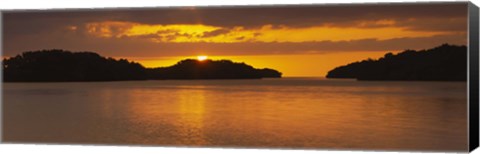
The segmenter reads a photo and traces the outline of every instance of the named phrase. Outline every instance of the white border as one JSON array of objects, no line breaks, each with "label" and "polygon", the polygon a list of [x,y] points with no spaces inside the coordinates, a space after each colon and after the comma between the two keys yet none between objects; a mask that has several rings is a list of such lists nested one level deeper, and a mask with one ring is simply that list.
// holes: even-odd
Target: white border
[{"label": "white border", "polygon": [[[250,0],[232,1],[198,0],[163,0],[161,1],[147,0],[62,0],[0,0],[0,10],[25,9],[30,9],[75,8],[98,8],[133,7],[178,6],[208,6],[231,5],[260,5],[283,4],[324,4],[367,3],[382,3],[387,2],[391,3],[404,2],[427,2],[430,0],[337,0],[333,1],[325,0]],[[249,153],[253,154],[257,153],[259,154],[267,153],[286,154],[297,153],[302,154],[325,153],[336,153],[340,154],[355,153],[410,153],[414,154],[414,152],[374,152],[323,150],[277,150],[255,149],[230,149],[208,148],[176,148],[154,147],[140,147],[118,146],[94,146],[72,145],[44,145],[22,144],[0,144],[0,149],[1,153],[46,153],[50,154],[63,153],[75,154],[96,153],[105,154],[112,153],[116,154],[137,153],[153,154],[164,153],[181,153],[220,154],[227,153],[240,154]],[[480,0],[470,0],[479,6]],[[451,0],[434,0],[437,2],[446,2]],[[477,149],[473,154],[480,154],[480,150]],[[453,0],[455,1],[465,1],[463,0]],[[1,49],[1,41],[0,43],[0,51]],[[1,39],[1,30],[0,37]]]}]

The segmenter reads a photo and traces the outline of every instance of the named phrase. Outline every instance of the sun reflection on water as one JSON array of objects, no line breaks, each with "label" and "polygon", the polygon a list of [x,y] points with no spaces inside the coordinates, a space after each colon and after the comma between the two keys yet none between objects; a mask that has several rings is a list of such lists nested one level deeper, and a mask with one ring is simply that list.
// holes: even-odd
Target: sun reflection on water
[{"label": "sun reflection on water", "polygon": [[[204,124],[205,104],[206,99],[205,98],[205,91],[200,89],[201,90],[180,90],[176,93],[178,100],[178,107],[179,119],[180,123],[178,123],[178,132],[181,137],[179,141],[180,144],[197,145],[204,145],[207,141],[205,140],[203,128]],[[200,86],[195,88],[201,88]]]}]

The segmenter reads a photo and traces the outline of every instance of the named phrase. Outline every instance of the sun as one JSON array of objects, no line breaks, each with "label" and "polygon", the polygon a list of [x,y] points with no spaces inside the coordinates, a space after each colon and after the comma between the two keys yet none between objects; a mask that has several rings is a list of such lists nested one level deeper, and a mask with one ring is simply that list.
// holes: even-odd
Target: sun
[{"label": "sun", "polygon": [[201,56],[197,56],[197,58],[199,61],[203,61],[209,58],[207,57],[209,56],[203,55],[199,55]]}]

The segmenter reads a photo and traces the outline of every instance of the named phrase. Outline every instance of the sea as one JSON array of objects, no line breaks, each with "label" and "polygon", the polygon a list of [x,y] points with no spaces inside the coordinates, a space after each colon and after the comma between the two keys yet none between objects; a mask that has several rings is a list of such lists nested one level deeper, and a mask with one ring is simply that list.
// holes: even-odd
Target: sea
[{"label": "sea", "polygon": [[373,81],[359,81],[348,79],[302,78],[281,78],[275,79],[232,80],[166,80],[144,81],[94,82],[7,83],[3,83],[2,98],[2,136],[5,143],[77,144],[184,147],[258,148],[279,149],[319,149],[397,151],[467,151],[467,82]]}]

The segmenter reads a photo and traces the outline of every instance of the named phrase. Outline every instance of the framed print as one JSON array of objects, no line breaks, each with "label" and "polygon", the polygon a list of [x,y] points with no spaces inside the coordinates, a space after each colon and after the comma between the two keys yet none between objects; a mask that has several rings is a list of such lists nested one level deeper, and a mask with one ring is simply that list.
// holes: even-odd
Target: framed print
[{"label": "framed print", "polygon": [[2,143],[65,144],[234,148],[371,150],[384,151],[458,152],[468,152],[478,147],[479,90],[478,7],[470,2],[426,2],[418,3],[339,4],[163,7],[90,9],[4,10],[1,14],[2,44]]}]

